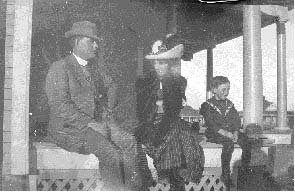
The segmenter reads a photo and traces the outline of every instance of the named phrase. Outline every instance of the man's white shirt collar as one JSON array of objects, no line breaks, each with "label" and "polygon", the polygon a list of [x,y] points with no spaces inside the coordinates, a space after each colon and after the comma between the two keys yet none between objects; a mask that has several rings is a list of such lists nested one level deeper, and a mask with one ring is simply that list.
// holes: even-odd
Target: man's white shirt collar
[{"label": "man's white shirt collar", "polygon": [[89,62],[79,57],[73,53],[74,56],[77,60],[80,65],[85,67],[87,64]]}]

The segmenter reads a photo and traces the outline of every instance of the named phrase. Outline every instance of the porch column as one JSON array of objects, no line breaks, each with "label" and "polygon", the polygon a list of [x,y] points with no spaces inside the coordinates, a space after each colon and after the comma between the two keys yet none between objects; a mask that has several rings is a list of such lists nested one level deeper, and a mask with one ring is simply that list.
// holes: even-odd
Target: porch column
[{"label": "porch column", "polygon": [[[177,20],[177,16],[178,12],[177,9],[179,5],[179,0],[170,0],[168,4],[167,11],[167,21],[166,30],[167,35],[173,35],[177,34],[178,30]],[[176,62],[177,64],[172,66],[171,69],[172,72],[177,74],[180,75],[181,75],[181,60],[180,60]]]},{"label": "porch column", "polygon": [[3,178],[3,190],[27,190],[27,176],[29,173],[29,80],[30,74],[31,44],[32,22],[32,18],[33,0],[7,0],[6,25],[5,59],[5,78],[4,101],[3,136],[4,140],[3,147],[3,168],[2,172]]},{"label": "porch column", "polygon": [[210,88],[210,84],[211,80],[213,77],[213,48],[211,47],[207,49],[207,78],[206,85],[207,83],[206,88],[206,100],[210,99],[212,97],[212,93]]},{"label": "porch column", "polygon": [[244,128],[249,124],[257,124],[262,126],[263,118],[263,94],[262,71],[261,46],[261,14],[259,5],[244,5],[243,8],[243,122]]},{"label": "porch column", "polygon": [[286,35],[285,22],[279,21],[278,20],[276,24],[277,28],[277,125],[276,129],[278,129],[285,130],[290,128],[288,128],[287,119],[287,83],[286,62]]},{"label": "porch column", "polygon": [[177,13],[178,1],[176,0],[170,0],[168,5],[167,18],[167,33],[170,34],[168,33],[172,34],[176,34],[177,32]]},{"label": "porch column", "polygon": [[144,55],[143,50],[145,50],[141,47],[138,47],[137,50],[137,64],[138,62],[137,71],[137,76],[139,77],[144,75],[143,62],[144,64]]}]

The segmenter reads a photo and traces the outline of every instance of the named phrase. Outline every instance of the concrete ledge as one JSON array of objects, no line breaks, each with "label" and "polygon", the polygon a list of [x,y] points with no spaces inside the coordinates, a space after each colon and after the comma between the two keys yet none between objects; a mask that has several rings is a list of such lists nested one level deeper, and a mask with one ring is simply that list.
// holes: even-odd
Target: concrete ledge
[{"label": "concrete ledge", "polygon": [[[212,170],[216,171],[216,168],[221,168],[221,161],[222,145],[208,142],[202,142],[200,143],[203,148],[205,157],[205,166],[204,164],[205,169],[204,172],[212,172]],[[253,148],[251,154],[252,156],[250,165],[252,166],[265,165],[269,166],[271,170],[273,166],[273,159],[274,147],[272,146],[264,146],[260,148]],[[239,146],[240,145],[235,144],[235,146],[230,165],[231,171],[235,168],[240,165],[242,150]],[[146,154],[147,157],[148,165],[154,179],[157,180],[157,175],[156,170],[153,164],[153,159],[147,155]],[[217,172],[221,173],[221,169]]]},{"label": "concrete ledge", "polygon": [[59,169],[99,169],[99,161],[95,155],[93,154],[88,155],[84,155],[73,152],[69,152],[59,147],[54,144],[45,142],[39,143],[35,142],[37,143],[32,144],[34,145],[36,149],[37,159],[37,168],[38,170],[43,169],[52,169],[50,170]]},{"label": "concrete ledge", "polygon": [[287,133],[264,133],[263,132],[262,137],[268,138],[266,139],[274,140],[274,143],[272,144],[291,144],[292,142],[292,135]]},{"label": "concrete ledge", "polygon": [[[203,148],[205,156],[205,167],[221,167],[221,161],[222,145],[208,142],[204,142],[206,143],[200,143]],[[251,154],[252,155],[251,162],[251,166],[265,165],[267,164],[269,160],[269,156],[273,153],[273,149],[272,151],[273,146],[264,146],[260,148],[253,148]],[[232,170],[234,166],[239,165],[241,160],[242,150],[239,146],[239,145],[235,144],[235,146],[230,165],[231,169]]]}]

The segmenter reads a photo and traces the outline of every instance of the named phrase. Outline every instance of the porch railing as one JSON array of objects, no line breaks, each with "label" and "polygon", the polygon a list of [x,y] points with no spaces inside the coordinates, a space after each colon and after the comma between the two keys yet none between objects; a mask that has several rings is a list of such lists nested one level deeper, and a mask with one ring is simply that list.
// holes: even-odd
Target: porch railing
[{"label": "porch railing", "polygon": [[[277,118],[277,114],[273,113],[266,113],[264,114],[263,115],[263,123],[264,127],[274,127],[276,126]],[[199,122],[200,124],[200,126],[204,126],[204,119],[202,115],[199,115],[195,116],[181,116],[181,118],[188,122],[192,123],[195,122]],[[294,114],[290,114],[290,112],[287,116],[288,120],[288,123],[289,127],[293,129],[294,123]],[[240,114],[241,121],[243,122],[243,116],[244,115]]]}]

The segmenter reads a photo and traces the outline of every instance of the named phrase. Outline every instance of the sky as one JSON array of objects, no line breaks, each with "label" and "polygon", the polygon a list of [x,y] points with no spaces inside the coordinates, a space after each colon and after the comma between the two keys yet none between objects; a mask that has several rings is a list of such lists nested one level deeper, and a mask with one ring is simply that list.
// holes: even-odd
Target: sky
[{"label": "sky", "polygon": [[[242,36],[215,46],[213,50],[213,76],[221,75],[228,77],[231,83],[230,93],[228,98],[233,101],[238,111],[243,111],[243,38]],[[276,28],[276,24],[273,24],[261,29],[262,66],[263,76],[263,94],[269,102],[273,102],[276,106],[277,100],[277,49]],[[206,50],[194,54],[192,61],[182,61],[181,68],[181,75],[188,79],[188,84],[186,92],[187,100],[187,104],[191,106],[195,109],[199,109],[201,104],[206,100],[206,75],[207,55]],[[286,24],[286,59],[287,81],[287,110],[294,111],[294,9],[288,13],[291,18]]]}]

